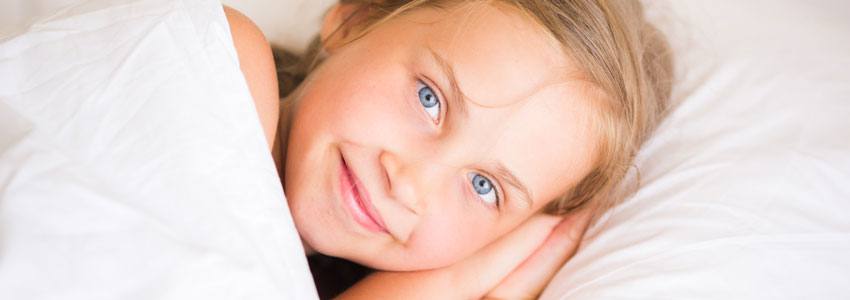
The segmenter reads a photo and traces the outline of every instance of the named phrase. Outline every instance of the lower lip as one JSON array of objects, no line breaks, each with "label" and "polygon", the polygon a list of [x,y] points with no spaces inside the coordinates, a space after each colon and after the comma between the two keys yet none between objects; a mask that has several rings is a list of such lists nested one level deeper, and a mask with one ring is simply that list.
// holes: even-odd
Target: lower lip
[{"label": "lower lip", "polygon": [[366,209],[355,191],[355,186],[353,182],[348,169],[344,162],[341,162],[340,173],[340,187],[343,201],[347,209],[357,223],[369,230],[375,232],[385,232],[386,230],[375,221],[366,211]]}]

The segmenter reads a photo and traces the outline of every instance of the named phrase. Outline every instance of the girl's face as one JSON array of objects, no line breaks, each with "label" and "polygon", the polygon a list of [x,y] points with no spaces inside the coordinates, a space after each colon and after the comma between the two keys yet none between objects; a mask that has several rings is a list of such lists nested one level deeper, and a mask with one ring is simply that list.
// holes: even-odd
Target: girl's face
[{"label": "girl's face", "polygon": [[424,8],[411,11],[382,24],[360,39],[331,50],[328,57],[303,85],[293,117],[285,164],[285,188],[294,220],[304,242],[321,253],[345,258],[382,270],[412,270],[446,266],[472,253],[522,223],[585,176],[592,166],[597,136],[591,129],[591,90],[556,42],[538,25],[509,6],[478,4],[462,4],[446,10]]}]

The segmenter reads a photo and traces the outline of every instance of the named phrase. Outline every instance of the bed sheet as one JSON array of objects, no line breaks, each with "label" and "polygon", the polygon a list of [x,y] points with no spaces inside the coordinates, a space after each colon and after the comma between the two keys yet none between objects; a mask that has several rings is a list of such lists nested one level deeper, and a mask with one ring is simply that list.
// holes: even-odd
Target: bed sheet
[{"label": "bed sheet", "polygon": [[99,0],[79,2],[33,24],[26,32],[0,41],[0,296],[5,299],[311,299],[317,298],[300,240],[291,219],[283,192],[237,57],[220,3],[212,0]]}]

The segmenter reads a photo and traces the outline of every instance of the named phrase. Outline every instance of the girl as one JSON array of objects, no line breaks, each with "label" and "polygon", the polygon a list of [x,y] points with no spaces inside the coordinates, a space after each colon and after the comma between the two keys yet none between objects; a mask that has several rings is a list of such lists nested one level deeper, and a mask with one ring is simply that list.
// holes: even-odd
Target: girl
[{"label": "girl", "polygon": [[611,189],[623,177],[637,150],[661,117],[669,90],[671,64],[663,38],[644,20],[639,2],[594,0],[412,1],[343,0],[331,9],[324,19],[314,57],[304,68],[306,76],[279,108],[272,54],[261,34],[244,16],[226,8],[239,56],[271,148],[276,159],[294,220],[307,250],[346,259],[386,272],[373,273],[340,296],[349,298],[420,297],[434,298],[535,297],[571,254],[591,217],[616,204]]}]

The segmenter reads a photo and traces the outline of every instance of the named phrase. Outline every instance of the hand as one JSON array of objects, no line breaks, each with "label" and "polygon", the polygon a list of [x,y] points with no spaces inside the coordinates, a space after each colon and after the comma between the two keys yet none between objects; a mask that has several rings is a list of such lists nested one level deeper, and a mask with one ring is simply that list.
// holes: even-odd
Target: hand
[{"label": "hand", "polygon": [[516,229],[467,258],[448,267],[428,270],[405,272],[376,272],[357,283],[338,297],[340,299],[451,299],[488,298],[527,299],[535,298],[566,261],[574,254],[589,222],[589,213],[580,212],[566,217],[542,215],[533,216]]},{"label": "hand", "polygon": [[575,254],[590,220],[588,212],[583,211],[564,217],[540,215],[533,217],[516,229],[496,242],[488,246],[469,258],[453,266],[456,282],[472,282],[472,295],[475,298],[514,299],[535,299],[564,264]]}]

